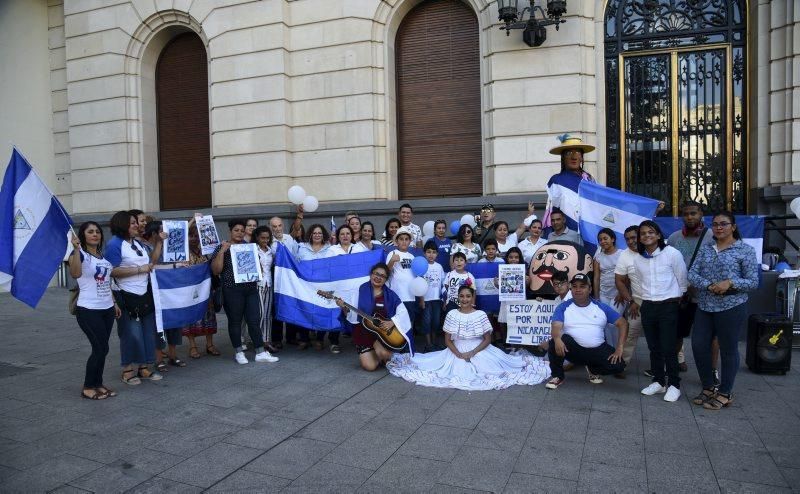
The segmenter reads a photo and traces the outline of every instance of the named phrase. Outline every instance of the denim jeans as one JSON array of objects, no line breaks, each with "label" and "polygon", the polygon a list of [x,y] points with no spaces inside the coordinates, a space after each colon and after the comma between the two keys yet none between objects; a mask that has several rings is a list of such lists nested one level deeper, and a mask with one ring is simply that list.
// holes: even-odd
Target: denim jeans
[{"label": "denim jeans", "polygon": [[242,328],[242,319],[246,320],[249,333],[257,354],[261,351],[264,343],[261,336],[260,324],[261,302],[257,286],[241,286],[227,287],[223,286],[223,303],[228,322],[228,330],[231,343],[236,352],[240,352],[242,348],[241,332]]},{"label": "denim jeans", "polygon": [[425,301],[425,307],[422,314],[421,332],[424,334],[431,334],[435,335],[441,331],[442,321],[441,322],[442,306],[442,301],[438,300]]},{"label": "denim jeans", "polygon": [[84,384],[84,388],[95,388],[103,386],[103,375],[105,360],[109,350],[108,342],[114,322],[114,308],[95,310],[78,307],[76,314],[78,324],[89,340],[92,350],[86,364]]},{"label": "denim jeans", "polygon": [[721,369],[721,383],[719,389],[720,393],[731,394],[737,372],[740,364],[739,344],[739,337],[747,319],[747,311],[746,302],[730,309],[718,312],[708,312],[698,309],[695,318],[692,336],[692,347],[696,365],[703,388],[712,388],[714,380],[712,365],[711,344],[714,337],[718,339],[720,351]]},{"label": "denim jeans", "polygon": [[641,316],[643,329],[650,354],[650,368],[654,375],[653,382],[657,382],[664,386],[670,385],[680,389],[680,379],[677,353],[679,301],[656,303],[644,300],[641,307]]},{"label": "denim jeans", "polygon": [[152,364],[155,360],[155,347],[156,343],[155,338],[156,329],[155,314],[153,313],[135,320],[132,319],[127,311],[123,309],[121,317],[117,320],[120,343],[120,351],[121,365],[125,366],[136,363],[141,364]]}]

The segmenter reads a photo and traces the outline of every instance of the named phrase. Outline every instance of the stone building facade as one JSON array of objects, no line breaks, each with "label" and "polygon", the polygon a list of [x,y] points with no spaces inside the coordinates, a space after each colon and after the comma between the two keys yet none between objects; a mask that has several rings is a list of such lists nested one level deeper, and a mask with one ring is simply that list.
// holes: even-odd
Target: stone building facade
[{"label": "stone building facade", "polygon": [[[548,177],[559,170],[558,158],[547,154],[559,134],[573,133],[599,148],[587,156],[586,169],[604,183],[610,175],[608,89],[619,81],[608,80],[605,53],[609,0],[570,0],[560,29],[547,28],[547,42],[533,49],[522,42],[519,30],[505,36],[495,0],[9,0],[0,4],[0,59],[7,74],[0,79],[0,101],[5,119],[0,125],[0,143],[17,145],[74,215],[90,215],[132,208],[155,212],[165,209],[159,130],[158,61],[172,41],[188,32],[200,39],[207,61],[208,162],[195,163],[193,172],[179,174],[178,185],[189,189],[197,184],[195,173],[209,175],[209,203],[199,206],[221,212],[230,207],[285,204],[287,187],[298,183],[325,205],[379,209],[416,194],[398,189],[405,151],[399,144],[397,35],[411,14],[432,2],[459,2],[476,20],[475,46],[479,75],[475,92],[480,155],[477,192],[501,203],[544,192]],[[800,185],[800,7],[795,0],[741,0],[745,28],[743,75],[747,87],[737,105],[748,109],[739,125],[744,140],[743,211],[784,213]],[[430,19],[422,45],[431,46],[450,34],[449,47],[460,46],[448,16]],[[460,195],[449,188],[450,169],[431,163],[443,191],[457,205]],[[464,194],[464,204],[485,200],[470,194]],[[713,7],[738,2],[707,0]],[[659,3],[636,0],[647,8]]]}]

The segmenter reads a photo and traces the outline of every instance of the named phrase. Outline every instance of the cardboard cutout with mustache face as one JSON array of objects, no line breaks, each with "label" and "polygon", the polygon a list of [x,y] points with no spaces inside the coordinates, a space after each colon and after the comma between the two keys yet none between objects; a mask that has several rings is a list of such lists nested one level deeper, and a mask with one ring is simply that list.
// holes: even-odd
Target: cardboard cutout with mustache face
[{"label": "cardboard cutout with mustache face", "polygon": [[554,296],[556,293],[551,283],[552,276],[558,271],[565,272],[568,280],[578,273],[583,273],[591,276],[593,269],[593,259],[581,245],[563,240],[555,240],[540,247],[533,255],[529,270],[529,287],[534,296]]}]

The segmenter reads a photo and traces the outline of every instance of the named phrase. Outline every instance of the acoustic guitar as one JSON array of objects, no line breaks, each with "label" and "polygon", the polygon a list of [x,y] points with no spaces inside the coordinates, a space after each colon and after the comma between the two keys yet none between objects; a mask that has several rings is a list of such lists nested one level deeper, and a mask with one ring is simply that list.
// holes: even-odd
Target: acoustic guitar
[{"label": "acoustic guitar", "polygon": [[385,347],[395,351],[401,351],[406,344],[406,340],[402,333],[393,323],[389,329],[383,329],[380,324],[386,321],[391,322],[391,320],[382,317],[378,315],[370,315],[349,304],[333,294],[333,292],[318,290],[317,294],[322,297],[330,300],[341,301],[345,307],[359,315],[362,319],[362,326],[377,337]]}]

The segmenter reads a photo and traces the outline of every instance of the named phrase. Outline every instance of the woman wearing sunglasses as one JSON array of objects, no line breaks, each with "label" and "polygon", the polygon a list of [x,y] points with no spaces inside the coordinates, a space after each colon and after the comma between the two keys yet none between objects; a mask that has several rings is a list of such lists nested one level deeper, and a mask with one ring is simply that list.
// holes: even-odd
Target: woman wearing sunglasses
[{"label": "woman wearing sunglasses", "polygon": [[[709,410],[718,410],[733,403],[732,389],[740,361],[738,344],[741,331],[747,318],[747,293],[758,287],[758,263],[753,247],[743,242],[734,217],[730,212],[720,212],[713,217],[712,226],[714,242],[701,247],[688,275],[689,282],[696,288],[698,303],[692,334],[692,346],[696,365],[703,389],[693,400],[693,404],[700,405]],[[716,337],[719,342],[721,362],[721,385],[715,390],[711,356],[711,342]]]}]

